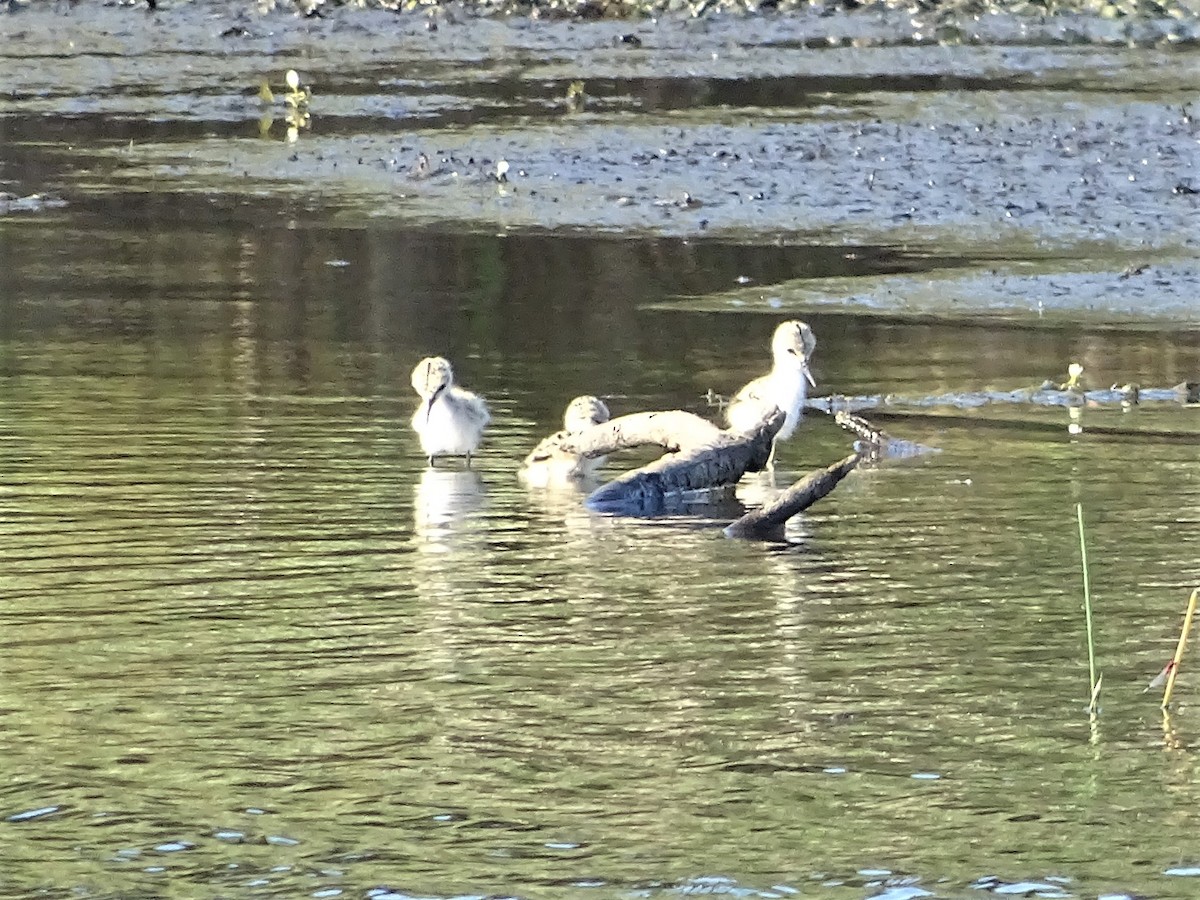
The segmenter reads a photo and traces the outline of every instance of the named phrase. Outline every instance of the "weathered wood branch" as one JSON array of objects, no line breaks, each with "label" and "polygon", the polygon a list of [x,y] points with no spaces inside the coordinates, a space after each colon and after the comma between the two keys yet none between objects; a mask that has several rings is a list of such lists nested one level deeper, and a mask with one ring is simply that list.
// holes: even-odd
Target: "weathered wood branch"
[{"label": "weathered wood branch", "polygon": [[884,458],[894,459],[914,457],[939,452],[936,448],[905,440],[896,439],[860,416],[841,410],[835,413],[835,420],[838,425],[858,435],[861,440],[856,447],[861,456],[871,461],[878,461]]},{"label": "weathered wood branch", "polygon": [[556,440],[558,450],[591,458],[607,455],[617,451],[644,446],[658,446],[668,453],[677,453],[687,448],[701,447],[718,441],[729,434],[707,420],[683,410],[672,410],[629,414],[573,433],[561,432],[547,440]]},{"label": "weathered wood branch", "polygon": [[857,453],[853,453],[824,469],[815,470],[785,491],[771,504],[749,512],[725,528],[724,533],[728,537],[764,540],[783,540],[784,526],[788,520],[828,494],[857,466],[862,457]]},{"label": "weathered wood branch", "polygon": [[[594,510],[621,515],[657,515],[682,502],[689,494],[734,485],[748,472],[761,471],[768,463],[774,438],[786,418],[782,411],[773,409],[749,432],[724,430],[704,419],[680,410],[631,414],[575,432],[559,432],[544,440],[527,459],[527,463],[560,456],[574,459],[602,457],[626,449],[655,445],[667,452],[659,459],[622,475],[595,490],[585,501]],[[785,522],[831,492],[865,457],[856,452],[823,469],[816,470],[782,493],[773,503],[743,515],[723,531],[729,537],[764,540],[782,540]],[[839,414],[837,423],[858,435],[873,451],[890,439],[861,417]]]},{"label": "weathered wood branch", "polygon": [[590,477],[611,452],[645,446],[657,446],[669,453],[676,453],[686,447],[697,446],[716,440],[723,433],[721,429],[706,420],[687,412],[676,410],[633,414],[587,427],[576,431],[562,430],[545,438],[525,457],[519,475],[526,483],[544,486],[567,483]]},{"label": "weathered wood branch", "polygon": [[859,436],[862,440],[875,447],[880,447],[885,445],[891,440],[889,436],[862,417],[844,410],[839,410],[834,413],[835,422],[843,428]]},{"label": "weathered wood branch", "polygon": [[712,489],[734,484],[748,471],[759,471],[767,464],[774,436],[786,420],[783,411],[771,410],[754,430],[743,433],[724,430],[697,416],[681,411],[645,413],[622,417],[569,436],[563,446],[564,450],[589,456],[606,454],[631,447],[655,445],[668,450],[665,455],[647,465],[626,473],[597,489],[587,498],[587,506],[598,511],[632,515],[644,515],[662,512],[673,499],[680,499],[688,492]]}]

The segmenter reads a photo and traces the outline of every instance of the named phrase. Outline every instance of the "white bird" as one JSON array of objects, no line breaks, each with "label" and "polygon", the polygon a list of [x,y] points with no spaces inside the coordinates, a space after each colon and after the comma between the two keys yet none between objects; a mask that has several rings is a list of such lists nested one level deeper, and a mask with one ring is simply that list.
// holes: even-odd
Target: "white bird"
[{"label": "white bird", "polygon": [[785,422],[775,438],[775,442],[786,440],[792,435],[801,417],[809,384],[816,385],[809,369],[809,360],[815,348],[816,340],[810,327],[803,322],[791,320],[781,324],[776,328],[771,342],[773,365],[770,372],[751,381],[739,390],[727,407],[726,414],[730,427],[739,431],[748,431],[758,424],[773,406],[786,414]]},{"label": "white bird", "polygon": [[452,365],[443,357],[429,357],[421,361],[412,371],[411,384],[423,400],[412,418],[412,426],[419,436],[422,451],[428,458],[431,467],[438,455],[465,455],[468,468],[471,455],[479,446],[483,431],[490,418],[485,402],[478,395],[454,385]]},{"label": "white bird", "polygon": [[564,429],[569,432],[580,431],[595,424],[601,424],[609,421],[612,415],[605,403],[597,397],[590,395],[582,395],[573,399],[566,408],[563,419]]},{"label": "white bird", "polygon": [[605,461],[606,457],[590,458],[566,452],[558,447],[558,442],[567,434],[609,421],[611,413],[607,407],[599,398],[588,394],[574,398],[568,405],[563,418],[564,430],[545,439],[526,457],[520,475],[526,483],[537,486],[581,480],[592,477]]}]

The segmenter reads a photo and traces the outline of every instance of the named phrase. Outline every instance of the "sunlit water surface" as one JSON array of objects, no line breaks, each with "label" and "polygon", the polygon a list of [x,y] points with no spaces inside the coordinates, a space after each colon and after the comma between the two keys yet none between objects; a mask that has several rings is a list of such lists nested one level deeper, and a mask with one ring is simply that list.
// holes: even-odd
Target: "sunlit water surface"
[{"label": "sunlit water surface", "polygon": [[[0,260],[0,895],[15,897],[661,898],[693,893],[891,900],[992,896],[1193,898],[1200,895],[1197,668],[1186,658],[1168,721],[1146,685],[1172,656],[1189,592],[1200,582],[1200,413],[1169,390],[1199,377],[1194,46],[1140,47],[1137,23],[1079,20],[1095,46],[1026,45],[1033,18],[997,40],[998,17],[981,16],[958,48],[933,47],[908,15],[595,24],[454,21],[347,10],[324,19],[212,17],[198,2],[165,10],[44,5],[0,16],[8,92],[0,96],[0,189]],[[765,368],[773,325],[794,315],[815,328],[817,394],[849,396],[894,437],[934,451],[861,468],[769,545],[723,538],[738,503],[640,522],[589,513],[579,492],[525,489],[516,466],[577,393],[600,393],[615,413],[678,407],[713,416],[706,393],[728,394]],[[463,383],[488,398],[494,421],[471,471],[453,460],[428,469],[411,430],[410,368],[431,352],[452,358]],[[747,477],[737,494],[746,507],[848,452],[851,438],[816,410],[781,452],[775,479]],[[291,135],[254,96],[259,79],[294,65],[316,86],[311,119]],[[1074,361],[1089,393],[1137,382],[1146,398],[1136,406],[1016,402],[1005,393],[1063,380]],[[1083,507],[1103,684],[1100,715],[1091,720],[1076,503]],[[584,108],[564,108],[566,86],[587,77]],[[507,187],[490,177],[501,153],[514,163]],[[431,154],[436,176],[411,171],[419,151]]]},{"label": "sunlit water surface", "polygon": [[[643,308],[671,283],[721,290],[740,276],[775,278],[790,251],[648,241],[474,238],[289,224],[205,226],[201,209],[146,230],[134,205],[1,224],[6,257],[0,341],[1,824],[8,894],[272,896],[661,896],[688,892],[897,898],[997,895],[1194,897],[1198,885],[1195,680],[1185,671],[1167,730],[1147,682],[1171,656],[1188,590],[1200,580],[1200,505],[1195,412],[1175,402],[1084,410],[1075,436],[1067,408],[894,408],[880,425],[941,452],[864,469],[789,526],[786,546],[724,539],[720,510],[672,520],[626,521],[588,513],[579,493],[525,490],[516,464],[576,392],[602,393],[616,412],[680,406],[706,414],[705,390],[729,391],[763,367],[774,317]],[[1167,386],[1198,370],[1194,331],[1014,326],[816,315],[818,392],[922,396],[1034,385],[1079,358],[1099,386],[1118,379]],[[495,421],[472,471],[453,461],[427,469],[410,428],[409,367],[431,351],[453,357],[464,383],[488,397]],[[777,482],[842,456],[850,439],[817,411],[783,452]],[[1104,708],[1090,723],[1075,503],[1084,505]],[[761,476],[740,488],[747,504],[771,494]]]}]

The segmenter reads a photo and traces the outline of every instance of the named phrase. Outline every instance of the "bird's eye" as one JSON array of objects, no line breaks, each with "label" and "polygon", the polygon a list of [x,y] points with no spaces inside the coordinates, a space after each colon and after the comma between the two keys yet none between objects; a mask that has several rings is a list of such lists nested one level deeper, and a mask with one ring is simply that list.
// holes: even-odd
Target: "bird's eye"
[{"label": "bird's eye", "polygon": [[787,351],[789,354],[796,355],[796,350],[793,348],[787,348]]}]

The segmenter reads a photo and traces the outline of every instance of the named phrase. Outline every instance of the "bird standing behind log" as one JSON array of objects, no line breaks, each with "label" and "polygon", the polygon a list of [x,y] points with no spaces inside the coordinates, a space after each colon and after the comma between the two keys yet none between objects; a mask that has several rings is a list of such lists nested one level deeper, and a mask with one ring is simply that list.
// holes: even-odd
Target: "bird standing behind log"
[{"label": "bird standing behind log", "polygon": [[809,384],[816,385],[809,369],[809,360],[815,348],[816,340],[810,327],[801,321],[791,320],[780,324],[775,330],[771,343],[773,364],[770,372],[751,381],[738,391],[726,410],[727,421],[733,430],[746,431],[756,426],[772,406],[782,410],[786,417],[783,427],[776,436],[776,442],[790,438],[800,420]]}]

